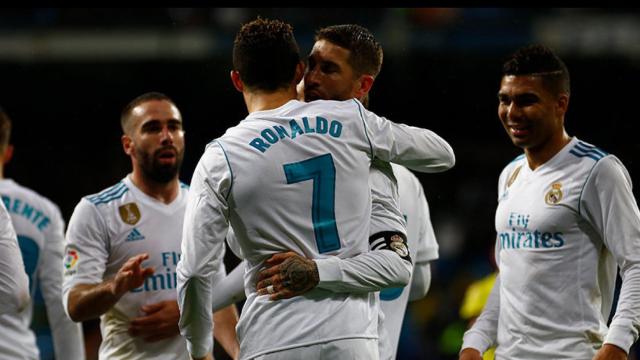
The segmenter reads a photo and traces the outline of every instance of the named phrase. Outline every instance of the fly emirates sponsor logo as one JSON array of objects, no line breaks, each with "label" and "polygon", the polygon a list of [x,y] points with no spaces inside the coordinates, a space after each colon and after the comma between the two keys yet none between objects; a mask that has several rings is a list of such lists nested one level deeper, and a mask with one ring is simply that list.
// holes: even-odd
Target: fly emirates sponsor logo
[{"label": "fly emirates sponsor logo", "polygon": [[162,267],[156,267],[156,270],[154,274],[146,278],[144,284],[141,286],[130,291],[135,293],[145,291],[157,291],[171,289],[176,289],[177,279],[176,267],[180,259],[180,252],[160,252]]},{"label": "fly emirates sponsor logo", "polygon": [[562,247],[565,243],[562,232],[546,232],[535,229],[529,229],[530,218],[530,214],[522,214],[511,212],[507,220],[507,226],[512,230],[498,233],[498,239],[501,249],[515,249],[558,248]]}]

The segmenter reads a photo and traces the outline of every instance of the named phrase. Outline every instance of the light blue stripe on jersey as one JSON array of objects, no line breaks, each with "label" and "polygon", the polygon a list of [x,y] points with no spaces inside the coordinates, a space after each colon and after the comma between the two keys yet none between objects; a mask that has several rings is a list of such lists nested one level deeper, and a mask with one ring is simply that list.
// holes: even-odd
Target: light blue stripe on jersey
[{"label": "light blue stripe on jersey", "polygon": [[96,205],[107,203],[120,198],[129,190],[127,186],[121,182],[119,184],[113,187],[112,186],[113,190],[109,189],[106,190],[94,197],[88,198],[89,201]]},{"label": "light blue stripe on jersey", "polygon": [[114,194],[121,190],[121,188],[125,186],[123,182],[121,181],[116,184],[106,189],[95,195],[88,197],[88,200],[92,202],[98,201]]},{"label": "light blue stripe on jersey", "polygon": [[229,191],[225,197],[225,200],[228,200],[228,198],[231,192],[233,186],[233,182],[234,178],[233,171],[231,166],[226,152],[220,141],[214,141],[219,145],[222,150],[225,157],[225,159],[229,168],[230,173],[231,177],[231,184],[229,190]]},{"label": "light blue stripe on jersey", "polygon": [[180,187],[182,188],[189,189],[189,185],[180,181]]},{"label": "light blue stripe on jersey", "polygon": [[370,146],[371,156],[372,161],[374,159],[373,148],[369,137],[368,134],[366,123],[363,116],[361,106],[359,102],[354,99],[353,100],[356,104],[358,108],[359,113],[363,123],[365,135]]},{"label": "light blue stripe on jersey", "polygon": [[578,157],[588,157],[596,161],[601,159],[608,154],[607,153],[592,145],[579,141],[569,152],[574,155]]}]

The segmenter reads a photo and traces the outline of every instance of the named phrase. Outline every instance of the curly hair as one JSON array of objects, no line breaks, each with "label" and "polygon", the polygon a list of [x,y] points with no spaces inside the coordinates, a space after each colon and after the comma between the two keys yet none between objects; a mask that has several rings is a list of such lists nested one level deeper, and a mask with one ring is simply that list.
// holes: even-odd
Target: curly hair
[{"label": "curly hair", "polygon": [[279,20],[272,20],[259,18],[243,25],[235,37],[233,51],[233,68],[240,73],[240,78],[244,85],[253,90],[272,92],[280,88],[286,87],[294,80],[296,67],[300,60],[299,48],[294,36],[292,26]]}]

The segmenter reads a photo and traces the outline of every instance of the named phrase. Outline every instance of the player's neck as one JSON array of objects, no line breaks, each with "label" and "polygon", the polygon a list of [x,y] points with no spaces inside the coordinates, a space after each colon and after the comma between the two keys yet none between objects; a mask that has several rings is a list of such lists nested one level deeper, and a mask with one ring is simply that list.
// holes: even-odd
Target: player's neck
[{"label": "player's neck", "polygon": [[171,203],[178,195],[180,186],[179,185],[179,181],[177,176],[167,183],[160,183],[147,178],[139,171],[134,170],[132,173],[130,178],[134,185],[139,188],[142,192],[151,197],[166,204]]},{"label": "player's neck", "polygon": [[563,130],[563,131],[550,139],[544,144],[538,147],[525,149],[525,152],[530,169],[534,170],[548,161],[559,152],[571,141],[571,137]]},{"label": "player's neck", "polygon": [[243,92],[244,99],[249,113],[260,111],[275,109],[285,104],[291,100],[296,99],[296,92],[295,87],[291,88],[280,89],[273,92],[253,91],[247,91]]}]

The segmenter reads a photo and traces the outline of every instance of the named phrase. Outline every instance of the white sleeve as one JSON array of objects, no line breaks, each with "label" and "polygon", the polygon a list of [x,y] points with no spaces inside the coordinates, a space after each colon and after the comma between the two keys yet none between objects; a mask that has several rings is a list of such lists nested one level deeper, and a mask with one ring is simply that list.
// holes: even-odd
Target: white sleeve
[{"label": "white sleeve", "polygon": [[28,305],[30,300],[29,289],[29,281],[25,271],[25,268],[21,252],[17,241],[17,237],[9,215],[2,201],[0,201],[0,300],[0,314],[11,312],[18,312],[24,309]]},{"label": "white sleeve", "polygon": [[413,301],[421,299],[426,296],[430,286],[431,280],[431,275],[430,264],[427,260],[426,262],[418,262],[414,263],[413,272],[411,280],[410,292],[409,297],[409,301]]},{"label": "white sleeve", "polygon": [[108,252],[109,234],[104,220],[95,205],[83,198],[76,207],[70,219],[65,241],[64,259],[60,265],[63,269],[62,297],[63,307],[68,316],[68,296],[71,289],[78,284],[96,284],[102,282],[109,254]]},{"label": "white sleeve", "polygon": [[580,213],[587,218],[602,238],[605,245],[614,256],[619,267],[622,280],[622,285],[615,315],[612,320],[605,341],[623,349],[628,353],[631,346],[638,338],[638,333],[640,329],[640,213],[632,191],[632,182],[626,169],[615,156],[607,156],[598,162],[594,167],[591,174],[584,187],[580,204]]},{"label": "white sleeve", "polygon": [[319,273],[319,282],[317,287],[336,292],[358,293],[379,291],[388,287],[404,287],[409,283],[412,269],[411,262],[400,257],[396,252],[387,250],[377,250],[363,253],[351,258],[343,259],[333,256],[322,259],[314,259],[317,265]]},{"label": "white sleeve", "polygon": [[235,267],[230,273],[215,285],[213,292],[212,308],[214,313],[217,311],[246,298],[244,287],[243,277],[245,270],[245,261],[243,261]]},{"label": "white sleeve", "polygon": [[402,213],[399,208],[398,197],[398,185],[390,164],[379,160],[373,162],[369,174],[369,183],[371,191],[371,200],[372,204],[371,208],[370,231],[370,235],[385,231],[397,231],[406,234],[406,223]]},{"label": "white sleeve", "polygon": [[482,354],[490,347],[496,343],[497,339],[497,333],[500,305],[500,275],[498,275],[495,280],[493,287],[481,313],[471,328],[464,333],[462,349],[471,348],[478,350]]},{"label": "white sleeve", "polygon": [[56,358],[85,359],[85,353],[81,324],[73,322],[65,313],[62,301],[62,270],[64,242],[64,222],[58,208],[54,207],[50,225],[45,231],[45,241],[41,264],[38,271],[38,276],[46,306],[46,310],[52,334]]},{"label": "white sleeve", "polygon": [[392,122],[365,109],[359,101],[355,100],[365,124],[367,136],[371,145],[374,158],[379,158],[383,160],[400,164],[416,171],[433,173],[447,170],[453,167],[455,163],[454,153],[450,145],[443,139],[432,131],[425,129]]},{"label": "white sleeve", "polygon": [[178,302],[181,314],[179,324],[181,334],[186,340],[189,353],[196,357],[202,357],[212,351],[213,343],[212,335],[213,323],[211,314],[212,298],[212,288],[211,279],[219,269],[219,263],[223,260],[221,255],[228,227],[228,207],[227,200],[231,186],[232,179],[224,153],[219,145],[213,143],[205,151],[194,172],[191,184],[186,207],[181,248],[181,258],[177,266],[177,280]]},{"label": "white sleeve", "polygon": [[438,245],[430,216],[429,206],[421,184],[416,180],[416,195],[418,199],[418,205],[415,210],[415,218],[420,224],[420,228],[417,243],[417,249],[415,249],[415,256],[414,263],[422,263],[432,261],[438,259],[438,253],[439,247]]}]

